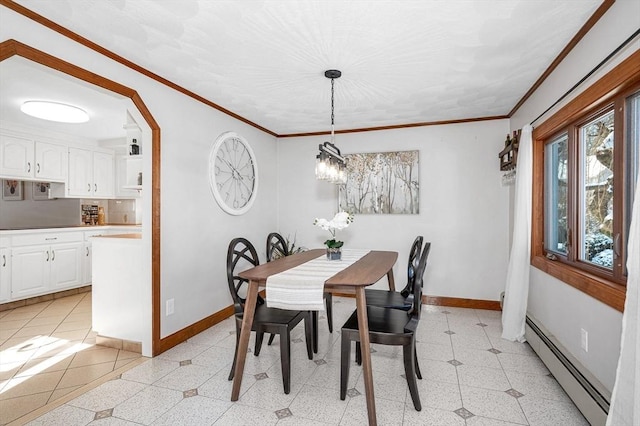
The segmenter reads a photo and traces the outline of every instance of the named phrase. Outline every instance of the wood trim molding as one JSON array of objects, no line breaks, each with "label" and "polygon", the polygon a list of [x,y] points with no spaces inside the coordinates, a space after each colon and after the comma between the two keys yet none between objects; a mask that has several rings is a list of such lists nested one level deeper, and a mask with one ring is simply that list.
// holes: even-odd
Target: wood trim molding
[{"label": "wood trim molding", "polygon": [[622,285],[613,282],[567,264],[559,260],[554,261],[547,259],[543,245],[544,231],[544,141],[572,122],[584,115],[584,111],[592,111],[611,102],[613,97],[640,82],[640,51],[636,51],[545,121],[533,130],[533,171],[531,256],[531,265],[612,307],[622,312],[626,295],[626,288]]},{"label": "wood trim molding", "polygon": [[500,302],[498,301],[487,300],[471,299],[447,297],[422,295],[423,304],[432,305],[475,309],[479,309],[501,311]]},{"label": "wood trim molding", "polygon": [[604,0],[602,3],[560,53],[532,86],[511,110],[508,115],[510,117],[514,115],[517,111],[542,84],[557,67],[568,55],[580,41],[593,27],[615,2],[615,0]]},{"label": "wood trim molding", "polygon": [[[161,285],[160,264],[160,215],[161,211],[160,198],[160,162],[161,144],[160,129],[158,124],[142,99],[135,90],[116,82],[67,62],[15,40],[7,40],[0,43],[0,62],[16,55],[72,76],[89,83],[129,98],[138,109],[152,131],[152,179],[151,198],[152,210],[151,214],[152,288],[152,352],[154,356],[160,353],[159,349],[161,345],[160,330],[160,291]],[[6,0],[0,0],[4,4]]]},{"label": "wood trim molding", "polygon": [[[463,123],[487,121],[505,119],[510,117],[506,115],[499,116],[492,116],[473,118],[459,119],[428,122],[413,123],[396,125],[382,126],[377,127],[361,128],[338,130],[335,131],[336,134],[359,133],[365,132],[387,130],[392,130],[417,127],[435,126],[440,125],[458,124]],[[330,135],[330,131],[322,131],[318,132],[314,132],[276,135],[279,138],[301,137],[312,136]]]},{"label": "wood trim molding", "polygon": [[624,312],[624,307],[626,295],[626,288],[621,285],[613,283],[607,280],[591,274],[558,261],[552,261],[543,256],[537,256],[532,259],[531,265],[538,269],[554,277],[611,307],[621,312]]},{"label": "wood trim molding", "polygon": [[181,343],[207,329],[234,315],[234,307],[231,305],[223,309],[166,337],[161,339],[160,349],[159,354]]}]

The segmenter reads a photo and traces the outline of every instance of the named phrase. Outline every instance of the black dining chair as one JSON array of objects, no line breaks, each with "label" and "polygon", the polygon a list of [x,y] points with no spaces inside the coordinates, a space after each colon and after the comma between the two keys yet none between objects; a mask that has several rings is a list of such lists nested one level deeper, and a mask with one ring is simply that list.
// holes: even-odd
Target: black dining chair
[{"label": "black dining chair", "polygon": [[[289,394],[291,370],[290,363],[291,354],[290,347],[290,332],[300,321],[304,320],[306,342],[308,358],[313,360],[312,341],[312,325],[310,312],[305,311],[286,310],[266,307],[265,300],[258,296],[254,318],[251,330],[256,332],[254,356],[259,355],[263,339],[265,333],[278,334],[280,338],[280,347],[281,365],[284,389],[285,394]],[[226,263],[227,267],[227,278],[229,287],[234,304],[236,331],[236,343],[233,363],[228,380],[232,380],[234,376],[237,354],[246,298],[242,296],[248,289],[247,280],[237,276],[239,272],[250,268],[259,265],[259,258],[253,245],[246,238],[235,238],[229,244]]]},{"label": "black dining chair", "polygon": [[[415,345],[415,335],[419,321],[422,304],[421,300],[422,296],[423,279],[431,244],[427,241],[420,257],[420,261],[413,277],[413,293],[406,299],[411,301],[411,307],[407,310],[374,306],[367,306],[367,313],[370,341],[377,344],[403,346],[403,361],[406,379],[414,406],[417,411],[421,411],[421,404],[418,392],[416,377],[422,379],[419,369]],[[351,342],[356,341],[356,361],[359,365],[362,362],[358,324],[357,311],[354,311],[341,330],[341,365],[340,388],[340,399],[345,400],[348,381],[350,362]]]},{"label": "black dining chair", "polygon": [[407,282],[405,286],[400,292],[380,289],[365,289],[366,303],[369,306],[385,307],[405,310],[409,310],[411,306],[411,300],[408,300],[413,291],[414,276],[419,263],[423,242],[423,237],[419,236],[415,238],[410,249],[407,268]]},{"label": "black dining chair", "polygon": [[[266,256],[267,262],[282,257],[289,256],[290,254],[288,245],[285,239],[278,232],[273,232],[268,235],[266,243]],[[323,296],[325,304],[328,326],[330,333],[334,332],[333,331],[332,298],[332,293],[324,291]],[[317,312],[314,316],[314,325],[317,330]],[[268,343],[271,344],[273,337],[272,335]]]}]

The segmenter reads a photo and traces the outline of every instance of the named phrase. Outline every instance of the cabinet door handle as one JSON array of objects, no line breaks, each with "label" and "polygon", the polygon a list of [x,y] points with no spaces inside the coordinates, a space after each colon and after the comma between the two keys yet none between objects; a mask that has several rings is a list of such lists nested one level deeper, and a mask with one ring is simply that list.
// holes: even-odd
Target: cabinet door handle
[{"label": "cabinet door handle", "polygon": [[52,250],[52,256],[51,260],[54,261],[55,259],[55,250]]},{"label": "cabinet door handle", "polygon": [[86,255],[88,258],[89,254],[89,249],[90,248],[86,247]]},{"label": "cabinet door handle", "polygon": [[57,240],[57,237],[49,237],[44,239],[47,241],[56,240]]},{"label": "cabinet door handle", "polygon": [[98,191],[97,188],[97,183],[95,183],[94,186],[94,191],[97,192]]},{"label": "cabinet door handle", "polygon": [[36,173],[39,174],[40,172],[40,164],[38,163],[36,163]]},{"label": "cabinet door handle", "polygon": [[48,263],[49,259],[49,251],[46,251],[46,256],[47,254],[46,260]]},{"label": "cabinet door handle", "polygon": [[88,192],[92,191],[91,190],[90,183],[88,183]]},{"label": "cabinet door handle", "polygon": [[3,262],[2,267],[5,267],[6,265],[6,255],[3,255],[2,258],[3,258]]},{"label": "cabinet door handle", "polygon": [[27,162],[27,167],[28,165],[27,170],[27,172],[30,172],[31,170],[31,166],[30,162]]}]

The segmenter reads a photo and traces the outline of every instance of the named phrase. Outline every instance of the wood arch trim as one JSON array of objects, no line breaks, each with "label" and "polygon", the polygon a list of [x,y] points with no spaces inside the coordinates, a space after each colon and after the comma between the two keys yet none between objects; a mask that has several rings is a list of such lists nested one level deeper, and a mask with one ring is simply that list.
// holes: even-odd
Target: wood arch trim
[{"label": "wood arch trim", "polygon": [[152,174],[151,203],[152,207],[151,218],[152,293],[152,356],[161,353],[160,322],[160,253],[160,176],[161,132],[158,124],[140,96],[135,90],[46,53],[14,40],[10,39],[0,43],[0,62],[14,56],[19,56],[77,78],[86,82],[129,98],[138,109],[152,131]]}]

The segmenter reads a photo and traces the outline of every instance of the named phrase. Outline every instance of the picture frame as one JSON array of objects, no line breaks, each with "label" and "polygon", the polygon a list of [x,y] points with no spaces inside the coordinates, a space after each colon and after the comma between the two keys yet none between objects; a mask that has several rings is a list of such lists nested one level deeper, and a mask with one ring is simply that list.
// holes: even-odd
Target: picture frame
[{"label": "picture frame", "polygon": [[32,182],[32,199],[35,201],[50,200],[49,196],[50,184],[49,182]]},{"label": "picture frame", "polygon": [[349,154],[344,155],[347,161],[347,183],[338,187],[338,205],[340,211],[346,211],[355,214],[419,214],[420,201],[419,162],[419,150],[403,151]]},{"label": "picture frame", "polygon": [[6,201],[14,201],[23,200],[23,181],[18,180],[2,179],[2,199]]}]

